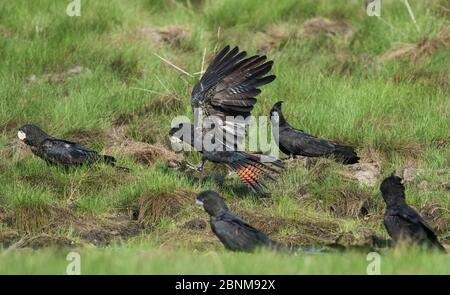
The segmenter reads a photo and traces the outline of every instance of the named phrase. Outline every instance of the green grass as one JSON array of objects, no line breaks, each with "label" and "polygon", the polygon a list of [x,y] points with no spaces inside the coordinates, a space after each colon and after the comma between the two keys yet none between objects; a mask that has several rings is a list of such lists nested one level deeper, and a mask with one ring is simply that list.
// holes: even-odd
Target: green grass
[{"label": "green grass", "polygon": [[[226,253],[209,230],[182,229],[185,223],[195,218],[208,219],[192,205],[195,194],[207,188],[220,191],[234,210],[258,225],[273,238],[293,244],[330,243],[345,235],[354,237],[353,245],[361,242],[367,229],[381,237],[388,237],[382,225],[383,204],[377,184],[392,171],[414,166],[418,172],[407,184],[408,202],[417,208],[438,207],[428,219],[438,230],[440,240],[450,241],[450,200],[449,196],[450,162],[449,126],[450,118],[450,52],[444,41],[417,60],[405,58],[382,61],[381,55],[402,43],[417,43],[432,39],[449,26],[448,13],[441,8],[445,1],[411,2],[420,29],[418,33],[401,1],[382,1],[382,20],[367,16],[360,1],[228,1],[196,0],[186,1],[140,0],[82,1],[81,17],[68,17],[65,13],[67,2],[18,0],[0,2],[0,188],[0,257],[1,273],[64,273],[66,249],[6,250],[22,238],[39,237],[43,234],[72,240],[82,247],[83,273],[248,273],[269,271],[275,273],[365,273],[365,253],[329,254],[291,257],[270,253],[240,254]],[[119,122],[123,122],[124,134],[118,138],[168,146],[165,137],[174,116],[192,117],[189,100],[191,89],[197,79],[182,74],[154,55],[158,54],[191,73],[199,73],[204,49],[209,60],[214,50],[227,44],[238,45],[250,53],[266,53],[274,62],[275,82],[263,87],[254,115],[267,115],[274,101],[284,100],[284,111],[290,124],[319,136],[355,146],[365,161],[374,158],[379,161],[381,172],[374,186],[362,185],[343,176],[347,171],[342,165],[324,160],[309,169],[299,164],[292,164],[276,183],[271,184],[271,199],[258,200],[234,177],[225,177],[226,171],[209,164],[201,174],[170,169],[162,158],[145,165],[130,155],[117,153],[119,165],[132,168],[132,173],[123,173],[105,165],[69,171],[48,166],[41,160],[22,150],[15,140],[17,128],[26,123],[35,123],[52,135],[79,140],[100,151],[113,145]],[[448,261],[435,254],[387,252],[382,273],[448,273]],[[166,206],[179,209],[163,213],[156,224],[146,225],[135,239],[144,241],[136,247],[129,239],[127,222],[139,223],[135,215],[145,196],[163,196],[168,198]],[[302,28],[305,21],[318,16],[346,22],[354,32],[348,36],[323,34],[305,35]],[[138,33],[139,29],[150,26],[159,28],[171,25],[183,28],[186,34],[171,43],[150,41]],[[58,81],[46,81],[60,74],[81,65],[86,72]],[[358,213],[361,201],[367,201],[368,215],[364,217]],[[199,160],[198,155],[185,155],[189,162]],[[282,37],[271,37],[271,31],[281,32]],[[106,235],[107,247],[97,241]],[[28,81],[35,74],[37,81]]]},{"label": "green grass", "polygon": [[[81,274],[245,274],[258,274],[262,275],[273,274],[354,274],[363,275],[367,274],[367,267],[374,259],[368,259],[367,253],[350,252],[342,254],[317,254],[313,255],[303,254],[294,256],[277,254],[270,252],[260,252],[256,254],[217,252],[193,253],[189,251],[180,251],[170,252],[158,250],[149,250],[141,247],[122,247],[103,249],[83,249],[79,251],[74,251],[80,254]],[[0,254],[0,260],[5,267],[2,273],[11,274],[65,274],[68,262],[66,258],[70,251],[47,249],[39,252],[26,251],[22,252],[9,252]],[[389,252],[380,254],[380,273],[385,275],[396,274],[450,274],[448,267],[449,257],[433,253],[426,253],[413,251],[408,253]]]}]

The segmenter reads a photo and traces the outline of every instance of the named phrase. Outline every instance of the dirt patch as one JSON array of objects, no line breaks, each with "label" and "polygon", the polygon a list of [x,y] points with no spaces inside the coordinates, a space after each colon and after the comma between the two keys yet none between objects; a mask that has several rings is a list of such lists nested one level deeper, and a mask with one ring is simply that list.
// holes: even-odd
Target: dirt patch
[{"label": "dirt patch", "polygon": [[212,232],[209,228],[206,230],[201,231],[193,230],[188,230],[181,228],[174,228],[169,230],[165,230],[157,233],[157,238],[160,243],[160,248],[172,250],[173,249],[194,249],[194,251],[200,251],[202,252],[223,249],[223,245],[219,240]]},{"label": "dirt patch", "polygon": [[138,222],[146,228],[150,228],[159,223],[164,218],[174,218],[187,206],[194,200],[195,194],[194,192],[183,190],[178,191],[163,193],[148,193],[140,197],[137,203],[138,211]]},{"label": "dirt patch", "polygon": [[109,245],[113,240],[120,239],[128,239],[139,234],[143,227],[138,222],[131,220],[127,215],[111,215],[95,216],[88,214],[77,214],[67,208],[49,207],[44,209],[40,209],[32,208],[15,210],[10,227],[17,228],[22,239],[18,243],[24,247],[30,247],[34,248],[58,245],[65,246],[74,246],[73,242],[66,239],[64,241],[59,238],[61,231],[69,231],[80,237],[81,240],[96,245]]},{"label": "dirt patch", "polygon": [[409,71],[405,73],[401,72],[397,74],[392,78],[395,83],[409,83],[414,84],[419,83],[425,86],[430,86],[439,87],[446,90],[450,90],[450,78],[447,74],[437,72],[420,70],[414,70],[411,72]]},{"label": "dirt patch", "polygon": [[76,246],[76,242],[66,237],[61,236],[57,236],[45,234],[41,234],[35,236],[27,237],[23,237],[22,239],[10,246],[9,250],[10,249],[28,248],[37,249],[47,247],[61,248],[72,247]]},{"label": "dirt patch", "polygon": [[262,32],[258,32],[256,35],[258,42],[259,53],[267,53],[271,51],[286,42],[292,37],[294,37],[294,34],[287,24],[279,24],[270,26],[267,30]]},{"label": "dirt patch", "polygon": [[22,207],[20,208],[16,208],[14,212],[13,218],[13,222],[16,228],[20,231],[29,233],[38,231],[44,228],[50,222],[49,218],[51,213],[49,208],[45,207]]},{"label": "dirt patch", "polygon": [[207,222],[204,220],[199,218],[195,218],[185,222],[181,227],[182,228],[190,230],[201,231],[205,230],[207,227]]},{"label": "dirt patch", "polygon": [[142,142],[139,142],[131,140],[126,140],[118,145],[115,145],[105,149],[102,153],[109,154],[126,155],[130,155],[137,162],[149,165],[155,164],[154,163],[159,160],[164,160],[166,164],[170,167],[176,168],[181,166],[183,162],[183,155],[174,152],[169,150],[162,145],[158,144],[154,144],[154,145]]},{"label": "dirt patch", "polygon": [[13,34],[9,29],[2,25],[0,25],[0,37],[2,37],[8,39],[12,37],[13,35]]},{"label": "dirt patch", "polygon": [[110,217],[100,220],[77,223],[73,224],[75,230],[84,241],[97,245],[108,245],[114,240],[121,239],[125,240],[138,235],[142,229],[142,228],[137,222],[128,220],[126,217],[120,216]]},{"label": "dirt patch", "polygon": [[333,248],[344,249],[361,249],[363,250],[367,249],[371,249],[381,247],[388,247],[390,244],[390,242],[376,235],[374,231],[368,228],[364,227],[360,227],[352,231],[343,233],[338,236],[334,243],[330,244]]},{"label": "dirt patch", "polygon": [[408,165],[404,168],[402,170],[400,174],[404,181],[405,182],[410,182],[414,180],[418,174],[419,173],[419,169],[413,164],[409,164],[411,165]]},{"label": "dirt patch", "polygon": [[190,37],[191,33],[189,29],[185,27],[179,26],[169,25],[171,26],[167,26],[159,28],[151,26],[148,26],[137,29],[135,33],[136,34],[145,38],[153,43],[160,44],[179,45],[183,39]]},{"label": "dirt patch", "polygon": [[0,248],[6,248],[10,246],[19,240],[20,240],[20,235],[18,232],[9,230],[2,230],[0,233]]},{"label": "dirt patch", "polygon": [[64,72],[58,73],[50,73],[39,76],[35,75],[33,75],[27,78],[28,83],[45,82],[63,82],[71,78],[77,77],[80,76],[88,76],[92,75],[92,73],[89,69],[82,66],[78,65]]},{"label": "dirt patch", "polygon": [[386,51],[380,58],[382,61],[386,61],[398,59],[408,59],[412,61],[416,61],[424,57],[432,55],[435,51],[439,49],[448,47],[450,43],[450,26],[446,26],[435,36],[430,38],[426,38],[422,40],[417,43],[408,43],[397,46]]},{"label": "dirt patch", "polygon": [[7,157],[5,158],[11,158],[15,156],[16,156],[20,159],[26,158],[27,157],[31,155],[32,153],[29,147],[24,143],[15,137],[10,143],[6,145],[1,149],[1,153],[5,153],[3,154]]},{"label": "dirt patch", "polygon": [[430,204],[423,207],[419,210],[420,213],[426,221],[430,223],[430,224],[437,232],[442,233],[450,231],[450,211],[446,208],[441,205],[435,204]]},{"label": "dirt patch", "polygon": [[439,138],[435,138],[432,140],[432,144],[439,149],[443,149],[448,148],[450,147],[450,137],[437,137]]},{"label": "dirt patch", "polygon": [[372,187],[378,185],[379,180],[381,176],[382,162],[383,157],[380,153],[372,149],[368,149],[361,156],[360,162],[352,165],[345,166],[346,171],[342,174],[346,177],[356,180],[362,184]]},{"label": "dirt patch", "polygon": [[442,188],[447,191],[450,192],[450,182],[445,182],[441,184]]},{"label": "dirt patch", "polygon": [[[313,245],[318,244],[322,245],[332,243],[336,238],[336,236],[339,231],[339,226],[336,222],[329,220],[317,219],[309,216],[303,215],[301,219],[295,219],[283,218],[267,214],[247,211],[236,210],[241,217],[251,225],[265,233],[273,239],[278,241],[287,246],[292,247],[303,245]],[[290,234],[283,234],[282,231],[288,231]]]},{"label": "dirt patch", "polygon": [[325,34],[330,36],[341,35],[347,38],[354,34],[354,30],[349,24],[342,20],[336,21],[323,17],[315,17],[304,22],[302,28],[301,34],[305,36],[315,36],[319,34]]},{"label": "dirt patch", "polygon": [[357,186],[351,185],[337,192],[337,198],[329,206],[330,211],[335,215],[341,217],[358,217],[362,218],[368,215],[373,207],[370,194],[366,192],[361,190]]}]

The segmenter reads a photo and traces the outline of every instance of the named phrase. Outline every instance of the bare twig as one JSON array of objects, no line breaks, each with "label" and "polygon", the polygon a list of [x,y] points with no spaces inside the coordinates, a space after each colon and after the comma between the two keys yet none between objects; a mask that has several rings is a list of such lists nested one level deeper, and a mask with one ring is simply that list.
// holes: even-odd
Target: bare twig
[{"label": "bare twig", "polygon": [[404,36],[406,35],[400,30],[395,27],[387,21],[380,16],[376,16],[377,18],[385,24],[387,25],[393,30],[403,35]]},{"label": "bare twig", "polygon": [[200,73],[200,77],[204,74],[205,70],[205,66],[206,52],[206,48],[205,46],[203,53],[201,68],[199,75]]},{"label": "bare twig", "polygon": [[221,28],[219,25],[216,35],[216,42],[213,53],[214,53],[215,56],[217,53],[220,40],[221,36]]},{"label": "bare twig", "polygon": [[130,89],[138,90],[152,93],[160,95],[162,94],[160,93],[159,92],[148,89],[135,87],[131,87]]},{"label": "bare twig", "polygon": [[420,32],[420,29],[417,23],[414,15],[410,5],[409,4],[408,0],[404,0],[404,3],[407,8],[409,15],[413,22],[415,26],[417,31]]},{"label": "bare twig", "polygon": [[152,53],[156,56],[168,64],[184,74],[190,76],[190,77],[194,77],[194,76],[181,68],[173,64],[173,63],[166,59],[162,57],[155,53]]}]

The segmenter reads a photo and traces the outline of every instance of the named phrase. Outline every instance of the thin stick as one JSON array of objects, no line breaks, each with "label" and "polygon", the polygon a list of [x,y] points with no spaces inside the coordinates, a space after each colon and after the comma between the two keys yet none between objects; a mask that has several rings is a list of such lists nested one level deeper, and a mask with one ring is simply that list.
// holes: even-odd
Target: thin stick
[{"label": "thin stick", "polygon": [[218,47],[220,41],[221,35],[221,28],[219,25],[216,35],[216,44],[214,48],[214,56],[217,53]]},{"label": "thin stick", "polygon": [[204,74],[205,70],[205,66],[206,52],[206,48],[205,46],[203,53],[201,68],[200,72],[200,76],[202,76]]},{"label": "thin stick", "polygon": [[166,85],[162,82],[158,76],[155,76],[159,83],[165,88],[167,92],[171,92],[170,91]]},{"label": "thin stick", "polygon": [[130,89],[140,90],[143,91],[152,93],[160,95],[161,93],[148,89],[135,87],[130,87]]},{"label": "thin stick", "polygon": [[416,21],[415,17],[411,8],[409,4],[408,0],[404,0],[404,3],[407,8],[409,15],[413,22],[415,26],[417,31],[420,32],[420,29]]},{"label": "thin stick", "polygon": [[156,56],[168,64],[184,74],[189,76],[191,77],[195,77],[186,71],[175,65],[168,60],[162,57],[155,53],[152,53]]},{"label": "thin stick", "polygon": [[395,27],[387,21],[380,16],[377,16],[377,18],[387,25],[393,30],[398,32],[404,36],[406,35],[400,30]]}]

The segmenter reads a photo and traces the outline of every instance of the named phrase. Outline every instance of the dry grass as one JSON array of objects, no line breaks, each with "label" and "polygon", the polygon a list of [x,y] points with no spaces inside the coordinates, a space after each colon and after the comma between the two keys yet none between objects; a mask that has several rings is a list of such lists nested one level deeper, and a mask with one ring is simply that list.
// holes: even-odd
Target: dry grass
[{"label": "dry grass", "polygon": [[354,33],[354,29],[347,23],[343,20],[335,21],[324,17],[318,16],[320,17],[315,17],[304,22],[302,27],[301,36],[315,36],[319,34],[325,34],[331,36],[339,35],[343,35],[345,38],[349,38]]},{"label": "dry grass", "polygon": [[180,190],[180,191],[161,193],[149,193],[140,197],[137,203],[138,216],[137,221],[146,228],[150,228],[156,225],[164,218],[174,218],[191,203],[192,203],[195,197],[195,193],[187,190]]},{"label": "dry grass", "polygon": [[136,34],[145,38],[153,43],[162,45],[166,44],[173,45],[179,45],[185,39],[191,36],[191,31],[184,26],[169,25],[164,27],[158,28],[151,26],[142,27],[137,29],[135,33]]},{"label": "dry grass", "polygon": [[398,59],[408,59],[412,61],[416,61],[424,57],[432,55],[436,50],[443,48],[448,48],[450,41],[450,26],[446,26],[435,36],[430,38],[426,38],[421,41],[417,43],[408,43],[397,46],[386,51],[380,58],[383,61]]},{"label": "dry grass", "polygon": [[164,161],[169,167],[178,167],[182,164],[183,160],[183,154],[178,154],[168,149],[160,144],[154,144],[154,145],[142,142],[135,141],[128,139],[117,145],[114,145],[105,149],[103,152],[107,154],[118,155],[123,155],[130,156],[136,161],[147,165],[151,165],[160,160]]},{"label": "dry grass", "polygon": [[30,76],[27,80],[29,83],[48,82],[53,83],[66,81],[68,79],[79,76],[87,76],[92,75],[92,73],[89,69],[79,65],[60,73],[52,73],[44,74],[39,76],[35,75]]}]

